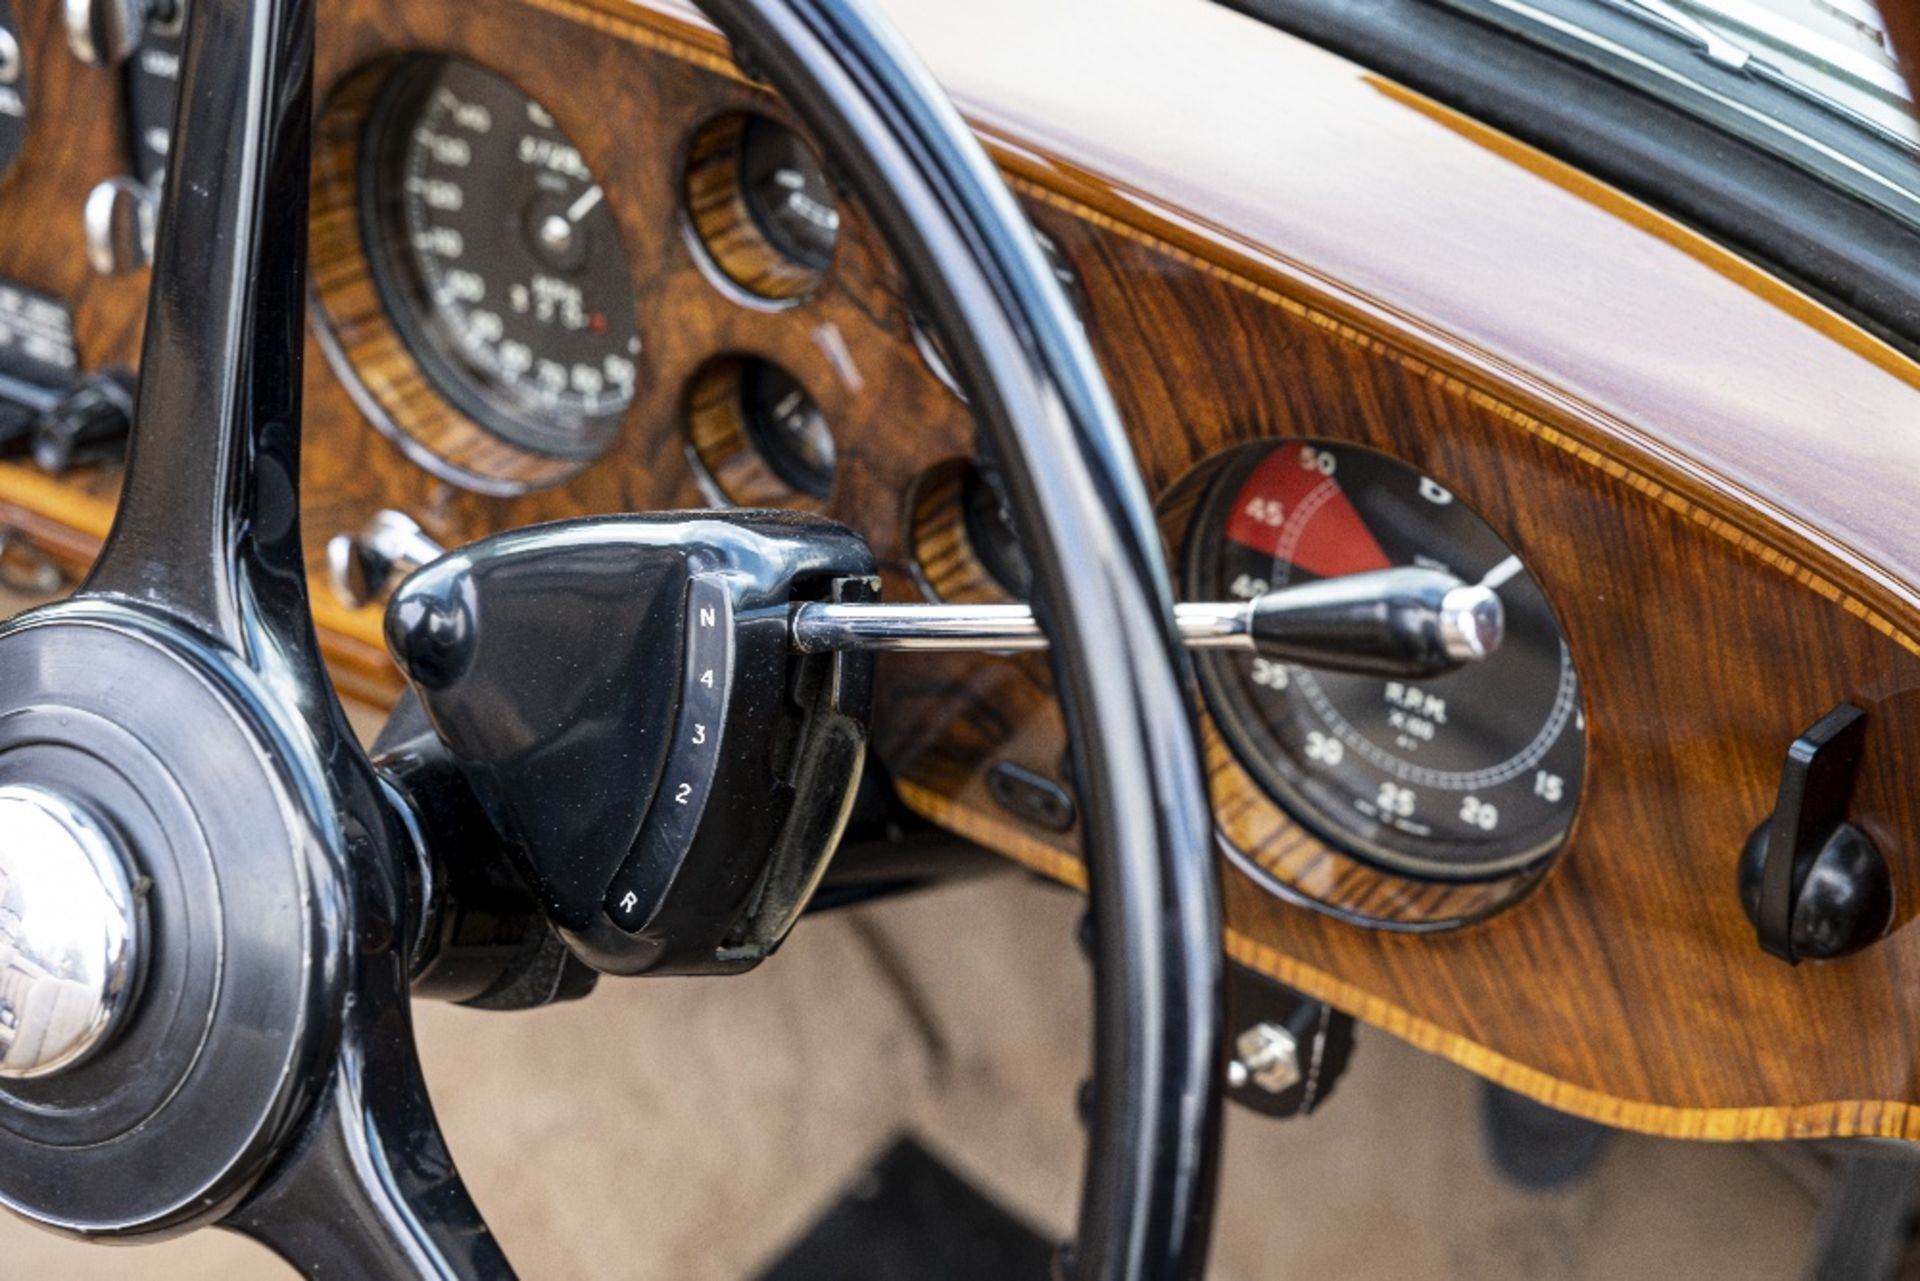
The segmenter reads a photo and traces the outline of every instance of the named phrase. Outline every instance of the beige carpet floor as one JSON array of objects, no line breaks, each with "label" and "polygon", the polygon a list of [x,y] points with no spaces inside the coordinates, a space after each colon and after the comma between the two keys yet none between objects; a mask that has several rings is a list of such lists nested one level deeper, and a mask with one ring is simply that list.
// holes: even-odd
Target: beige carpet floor
[{"label": "beige carpet floor", "polygon": [[[496,1015],[431,1005],[417,1007],[424,1060],[456,1156],[485,1212],[528,1279],[731,1281],[751,1276],[825,1208],[895,1133],[908,1128],[994,1195],[1052,1232],[1066,1231],[1075,1202],[1082,1136],[1071,1103],[1086,1066],[1088,980],[1072,937],[1079,906],[1064,892],[1012,875],[807,922],[775,960],[742,979],[609,981],[588,1001],[526,1015]],[[1479,1138],[1474,1079],[1380,1034],[1362,1030],[1353,1070],[1324,1109],[1307,1121],[1280,1123],[1231,1109],[1215,1278],[1468,1278],[1500,1281],[1619,1278],[1789,1278],[1800,1274],[1817,1210],[1802,1152],[1621,1138],[1582,1187],[1544,1197],[1507,1188],[1488,1167]],[[85,1246],[0,1220],[0,1278],[214,1280],[284,1275],[276,1261],[252,1244],[214,1231],[139,1251]]]}]

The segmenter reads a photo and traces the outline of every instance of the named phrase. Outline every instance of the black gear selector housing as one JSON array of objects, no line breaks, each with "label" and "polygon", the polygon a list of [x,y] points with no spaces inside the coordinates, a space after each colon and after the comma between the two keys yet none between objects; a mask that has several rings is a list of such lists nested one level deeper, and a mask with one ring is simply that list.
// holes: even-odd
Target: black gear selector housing
[{"label": "black gear selector housing", "polygon": [[788,643],[789,609],[804,600],[860,602],[875,596],[872,555],[858,535],[828,521],[790,513],[730,512],[611,517],[538,526],[486,539],[436,561],[404,581],[388,606],[386,637],[430,722],[503,842],[515,855],[553,925],[581,959],[605,973],[733,971],[748,968],[772,952],[804,905],[839,836],[864,759],[871,690],[870,654],[793,654]]}]

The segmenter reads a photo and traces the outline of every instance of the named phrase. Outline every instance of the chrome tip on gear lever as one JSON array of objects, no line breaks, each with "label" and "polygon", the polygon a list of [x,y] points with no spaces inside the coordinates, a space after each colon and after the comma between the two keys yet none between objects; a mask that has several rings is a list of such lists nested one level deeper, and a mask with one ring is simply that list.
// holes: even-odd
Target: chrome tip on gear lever
[{"label": "chrome tip on gear lever", "polygon": [[[1247,601],[1179,603],[1174,610],[1179,633],[1189,648],[1239,650],[1327,671],[1421,679],[1439,676],[1494,655],[1504,638],[1505,613],[1495,589],[1428,568],[1391,568],[1284,587]],[[1022,604],[903,604],[810,602],[794,605],[789,616],[791,649],[803,654],[843,651],[1037,651],[1050,644],[1029,607]],[[335,594],[353,608],[379,601],[397,581],[445,552],[402,512],[377,512],[358,536],[338,535],[328,545]]]},{"label": "chrome tip on gear lever", "polygon": [[[1504,638],[1504,610],[1495,590],[1431,569],[1399,568],[1349,575],[1275,590],[1248,601],[1177,604],[1176,626],[1188,648],[1237,649],[1324,670],[1420,679],[1438,676],[1492,656]],[[1026,605],[842,604],[811,602],[793,606],[790,625],[793,648],[801,654],[842,650],[911,651],[1024,651],[1045,649],[1050,643]]]}]

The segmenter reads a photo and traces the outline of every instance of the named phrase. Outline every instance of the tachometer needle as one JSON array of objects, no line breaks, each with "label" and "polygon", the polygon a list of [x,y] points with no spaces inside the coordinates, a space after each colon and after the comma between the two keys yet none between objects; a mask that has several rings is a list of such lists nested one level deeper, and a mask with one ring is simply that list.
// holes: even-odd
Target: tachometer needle
[{"label": "tachometer needle", "polygon": [[1479,581],[1478,585],[1492,590],[1496,590],[1522,571],[1523,567],[1518,555],[1510,555],[1489,570]]},{"label": "tachometer needle", "polygon": [[566,211],[568,221],[575,224],[596,206],[603,197],[603,188],[596,183],[580,196]]}]

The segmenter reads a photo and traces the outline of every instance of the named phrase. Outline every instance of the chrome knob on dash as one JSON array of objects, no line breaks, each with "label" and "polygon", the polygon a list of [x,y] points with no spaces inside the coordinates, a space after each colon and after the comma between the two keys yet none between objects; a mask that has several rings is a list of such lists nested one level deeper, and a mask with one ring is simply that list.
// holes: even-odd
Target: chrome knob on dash
[{"label": "chrome knob on dash", "polygon": [[83,208],[83,227],[89,263],[98,275],[113,276],[149,267],[154,253],[158,207],[158,196],[151,187],[131,177],[119,176],[103,179],[91,190]]},{"label": "chrome knob on dash", "polygon": [[178,21],[182,11],[182,0],[63,0],[63,21],[69,46],[75,57],[88,64],[106,67],[118,66],[132,56],[142,43],[150,25],[170,24]]},{"label": "chrome knob on dash", "polygon": [[417,569],[444,556],[446,550],[422,530],[418,524],[403,513],[387,509],[375,512],[358,535],[338,534],[328,541],[329,581],[335,595],[352,609],[380,601],[394,585]]},{"label": "chrome knob on dash", "polygon": [[0,788],[0,1078],[21,1079],[47,1076],[78,1064],[107,1042],[131,1002],[138,974],[140,913],[126,855],[110,831],[81,807],[41,788],[10,784]]},{"label": "chrome knob on dash", "polygon": [[[1195,649],[1239,649],[1323,670],[1418,679],[1435,677],[1487,658],[1497,650],[1504,635],[1504,610],[1494,590],[1433,569],[1399,568],[1342,576],[1276,590],[1248,601],[1177,604],[1174,619],[1184,643]],[[792,647],[803,653],[851,649],[894,651],[1017,651],[1046,649],[1049,642],[1026,605],[884,605],[807,603],[791,610]]]}]

